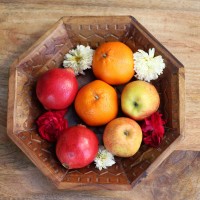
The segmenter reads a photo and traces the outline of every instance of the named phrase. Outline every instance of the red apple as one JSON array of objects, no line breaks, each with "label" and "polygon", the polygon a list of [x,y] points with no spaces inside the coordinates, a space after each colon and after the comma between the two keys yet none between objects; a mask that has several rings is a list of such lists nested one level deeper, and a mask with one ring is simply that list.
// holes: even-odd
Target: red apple
[{"label": "red apple", "polygon": [[36,93],[39,100],[42,104],[47,110],[59,110],[67,108],[73,101],[75,97],[78,90],[78,83],[75,76],[74,72],[70,69],[55,68],[50,70],[45,73],[38,79],[36,89]]},{"label": "red apple", "polygon": [[78,126],[73,126],[65,130],[64,130],[63,134],[59,137],[56,146],[56,154],[59,160],[65,168],[69,169],[80,168],[84,167],[91,163],[95,158],[98,152],[98,140],[96,134],[89,129],[82,125],[76,125]]},{"label": "red apple", "polygon": [[137,122],[129,118],[124,117],[120,117],[115,119],[108,123],[104,131],[103,135],[103,139],[104,145],[108,151],[109,151],[114,155],[121,157],[130,157],[134,155],[139,149],[142,141],[142,131],[140,127]]},{"label": "red apple", "polygon": [[155,87],[151,84],[144,81],[143,81],[137,80],[139,81],[134,81],[127,84],[124,88],[122,92],[121,99],[121,103],[122,111],[131,118],[135,120],[142,120],[148,117],[158,110],[160,104],[160,100],[159,95]]}]

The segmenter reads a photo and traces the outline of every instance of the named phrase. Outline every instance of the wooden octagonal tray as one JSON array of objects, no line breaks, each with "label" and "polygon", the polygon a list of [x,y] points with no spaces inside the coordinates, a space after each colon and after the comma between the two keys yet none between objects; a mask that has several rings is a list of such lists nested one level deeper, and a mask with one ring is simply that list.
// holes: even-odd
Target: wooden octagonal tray
[{"label": "wooden octagonal tray", "polygon": [[[83,190],[90,189],[101,189],[124,190],[130,189],[153,170],[175,149],[177,144],[183,136],[184,118],[184,69],[181,63],[169,52],[140,24],[132,17],[126,16],[122,17],[115,16],[111,17],[66,17],[62,18],[48,31],[28,50],[12,64],[10,69],[8,111],[8,121],[7,125],[8,135],[13,141],[30,159],[59,189],[79,189]],[[137,154],[129,158],[116,158],[116,164],[106,170],[99,171],[93,164],[81,169],[73,170],[67,170],[60,164],[55,155],[55,146],[41,139],[37,132],[35,121],[38,116],[44,111],[37,99],[35,93],[35,85],[39,75],[52,68],[61,66],[64,56],[67,52],[78,44],[89,45],[94,49],[102,43],[117,40],[122,41],[130,47],[134,52],[138,49],[142,49],[146,51],[150,48],[155,47],[156,53],[162,55],[166,64],[166,67],[162,76],[157,80],[153,82],[159,92],[161,100],[160,110],[167,121],[165,137],[159,148],[151,148],[143,144]],[[72,105],[65,117],[69,120],[70,125],[80,123],[80,119],[76,116]],[[88,70],[85,76],[78,76],[79,87],[94,79],[90,70]],[[104,127],[99,127],[94,129],[99,138],[100,142]],[[120,87],[115,88],[120,92]]]}]

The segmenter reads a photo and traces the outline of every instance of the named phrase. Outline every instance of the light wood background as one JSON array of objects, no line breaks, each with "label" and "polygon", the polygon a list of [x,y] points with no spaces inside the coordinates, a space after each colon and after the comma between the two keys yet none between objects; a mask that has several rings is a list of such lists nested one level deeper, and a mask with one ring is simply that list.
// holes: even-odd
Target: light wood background
[{"label": "light wood background", "polygon": [[[200,0],[157,0],[153,1],[149,0],[104,0],[98,1],[92,0],[88,1],[84,0],[31,0],[27,2],[26,0],[0,0],[0,199],[62,199],[79,199],[83,200],[98,199],[120,199],[167,200],[196,200],[200,199],[200,153],[193,150],[200,150],[200,53]],[[58,191],[51,182],[44,177],[41,173],[6,135],[8,81],[9,73],[9,67],[14,60],[29,47],[55,22],[61,17],[72,15],[132,15],[142,24],[170,51],[185,65],[186,93],[185,118],[186,116],[185,138],[174,153],[161,164],[149,177],[144,180],[131,191],[127,192],[99,191]]]}]

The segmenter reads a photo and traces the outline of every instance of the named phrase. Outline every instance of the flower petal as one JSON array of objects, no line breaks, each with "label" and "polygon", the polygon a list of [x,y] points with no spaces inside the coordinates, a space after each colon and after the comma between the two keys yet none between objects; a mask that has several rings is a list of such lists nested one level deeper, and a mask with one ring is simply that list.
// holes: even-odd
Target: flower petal
[{"label": "flower petal", "polygon": [[92,59],[94,51],[93,49],[92,49],[88,46],[86,47],[82,45],[77,45],[76,49],[73,49],[68,52],[64,57],[63,66],[65,67],[69,67],[73,69],[76,75],[80,74],[84,74],[84,70],[91,68],[92,63]]},{"label": "flower petal", "polygon": [[149,49],[149,54],[144,51],[140,49],[133,55],[134,59],[134,69],[136,73],[135,77],[138,79],[150,82],[152,80],[153,80],[157,79],[159,75],[163,73],[163,69],[165,68],[165,64],[163,60],[162,56],[158,56],[154,57],[155,52],[155,48],[151,48],[153,49]]},{"label": "flower petal", "polygon": [[158,113],[160,112],[155,112],[155,113],[150,116],[151,117],[146,118],[141,126],[143,134],[143,139],[144,143],[148,145],[153,147],[157,147],[161,142],[164,136],[164,129],[163,124],[164,126],[165,122],[162,118],[162,114]]},{"label": "flower petal", "polygon": [[68,122],[64,117],[66,110],[63,110],[59,111],[49,111],[45,113],[38,118],[36,122],[38,126],[38,130],[41,137],[46,140],[50,142],[56,142],[58,137],[61,135],[62,131],[68,127]]},{"label": "flower petal", "polygon": [[99,149],[98,153],[95,159],[94,158],[94,162],[96,166],[96,168],[98,168],[99,170],[106,169],[108,167],[113,165],[114,164],[115,164],[114,156],[103,147],[105,146],[100,146]]},{"label": "flower petal", "polygon": [[151,48],[153,49],[149,49],[149,57],[152,58],[154,57],[155,52],[155,48]]}]

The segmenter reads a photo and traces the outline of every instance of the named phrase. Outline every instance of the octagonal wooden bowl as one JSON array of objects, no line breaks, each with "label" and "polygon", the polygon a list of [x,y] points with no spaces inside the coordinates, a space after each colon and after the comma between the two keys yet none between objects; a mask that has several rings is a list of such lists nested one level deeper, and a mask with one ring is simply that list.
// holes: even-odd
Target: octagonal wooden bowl
[{"label": "octagonal wooden bowl", "polygon": [[[111,17],[66,17],[62,18],[28,50],[13,63],[10,69],[8,111],[8,121],[7,125],[8,135],[13,141],[30,159],[59,189],[74,189],[78,190],[95,189],[127,190],[131,188],[152,171],[173,151],[183,135],[184,121],[184,69],[181,63],[169,52],[140,24],[132,17],[126,16],[122,17],[115,16]],[[130,47],[134,52],[138,49],[142,49],[146,51],[153,46],[156,50],[156,54],[162,55],[166,64],[164,72],[159,79],[153,82],[159,92],[161,100],[161,104],[159,109],[163,114],[167,122],[165,129],[166,133],[163,141],[159,148],[151,148],[143,144],[137,154],[129,158],[116,158],[117,163],[106,170],[99,171],[93,164],[81,169],[73,170],[67,170],[60,164],[55,155],[55,146],[41,139],[37,131],[35,123],[36,118],[44,111],[35,94],[35,85],[39,75],[52,68],[62,66],[64,55],[78,44],[89,45],[94,49],[106,41],[115,41],[117,40],[122,41]],[[76,115],[72,104],[66,116],[69,121],[70,125],[81,123],[81,121]],[[94,79],[91,70],[88,70],[85,76],[78,76],[79,87]],[[96,132],[101,144],[101,140],[104,127],[90,127]],[[123,86],[119,86],[115,89],[120,93]]]}]

